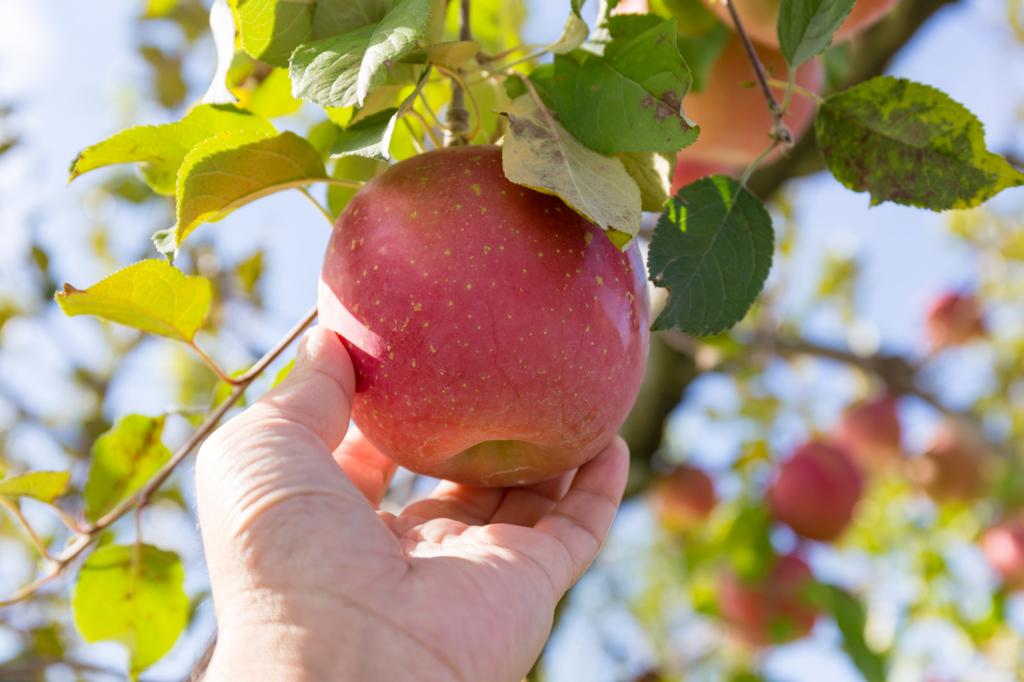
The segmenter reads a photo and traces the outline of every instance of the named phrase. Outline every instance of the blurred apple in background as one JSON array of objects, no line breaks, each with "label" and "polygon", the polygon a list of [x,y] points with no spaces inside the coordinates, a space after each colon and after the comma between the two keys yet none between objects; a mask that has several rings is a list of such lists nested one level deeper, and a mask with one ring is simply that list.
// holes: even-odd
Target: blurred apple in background
[{"label": "blurred apple in background", "polygon": [[676,193],[683,187],[699,179],[710,175],[721,174],[738,177],[743,169],[725,164],[693,160],[688,157],[685,149],[678,155],[672,181],[672,194]]},{"label": "blurred apple in background", "polygon": [[774,517],[787,525],[800,536],[819,541],[833,541],[840,536],[852,520],[855,508],[861,497],[863,488],[862,474],[845,451],[834,445],[813,441],[797,448],[789,459],[782,463],[776,477],[767,491],[767,500]]},{"label": "blurred apple in background", "polygon": [[927,451],[921,456],[909,462],[911,480],[936,502],[940,503],[956,501],[969,502],[984,494],[987,483],[987,453],[983,447],[951,425],[944,425],[933,438]]},{"label": "blurred apple in background", "polygon": [[713,480],[701,469],[686,465],[680,465],[667,475],[655,481],[651,491],[651,498],[655,513],[660,522],[669,530],[684,532],[692,529],[708,518],[717,503]]},{"label": "blurred apple in background", "polygon": [[724,573],[720,582],[720,615],[740,639],[753,646],[776,644],[801,638],[810,633],[818,615],[817,610],[808,602],[806,593],[814,580],[810,567],[800,557],[791,554],[777,557],[765,575],[753,581],[744,581],[732,571]]},{"label": "blurred apple in background", "polygon": [[1003,521],[985,531],[981,539],[981,547],[988,560],[1000,575],[1005,586],[1010,589],[1019,589],[1024,587],[1024,522],[1017,518]]},{"label": "blurred apple in background", "polygon": [[867,470],[878,471],[891,469],[901,461],[903,456],[901,425],[897,410],[897,401],[894,397],[887,395],[882,397],[857,403],[845,411],[836,434],[836,442],[847,451],[860,466]]},{"label": "blurred apple in background", "polygon": [[[756,159],[770,144],[773,121],[761,90],[754,84],[756,75],[741,41],[735,35],[730,37],[710,72],[702,91],[688,93],[683,102],[685,115],[701,127],[697,141],[680,152],[678,159],[719,165],[731,168],[744,168]],[[784,120],[796,140],[812,122],[817,106],[808,98],[795,94]],[[824,82],[824,72],[818,60],[814,58],[800,66],[797,72],[797,85],[816,93],[821,92]],[[774,49],[760,48],[758,53],[770,77],[786,80],[789,67],[780,53]],[[785,88],[772,88],[781,103]],[[773,154],[776,158],[783,150],[779,147]]]},{"label": "blurred apple in background", "polygon": [[985,336],[986,330],[979,301],[973,294],[958,292],[946,292],[934,300],[928,308],[926,320],[926,331],[928,340],[932,349],[938,351],[951,347],[964,345],[975,339]]},{"label": "blurred apple in background", "polygon": [[[778,16],[781,0],[733,0],[735,8],[742,24],[751,39],[765,46],[779,48],[777,27]],[[837,43],[853,37],[883,18],[886,13],[896,5],[897,0],[856,0],[852,10],[836,33],[833,42]],[[723,0],[705,0],[706,4],[718,15],[721,20],[732,28],[733,24],[727,7]]]}]

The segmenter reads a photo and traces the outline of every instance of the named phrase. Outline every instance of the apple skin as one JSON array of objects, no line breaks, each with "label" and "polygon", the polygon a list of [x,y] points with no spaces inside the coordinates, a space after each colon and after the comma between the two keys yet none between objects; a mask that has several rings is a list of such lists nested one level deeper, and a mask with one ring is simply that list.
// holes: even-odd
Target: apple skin
[{"label": "apple skin", "polygon": [[909,466],[910,477],[935,503],[958,502],[970,502],[984,495],[987,483],[987,462],[983,450],[976,446],[953,426],[945,426],[938,431],[931,441],[928,450],[921,456],[910,461]]},{"label": "apple skin", "polygon": [[601,231],[558,199],[509,182],[503,174],[500,148],[491,145],[434,150],[394,165],[359,191],[337,222],[326,253],[319,286],[319,321],[342,336],[352,356],[358,385],[352,406],[353,420],[369,441],[388,457],[414,472],[476,486],[511,486],[536,483],[582,465],[601,451],[621,426],[637,395],[646,361],[649,338],[648,292],[637,245],[620,252]]},{"label": "apple skin", "polygon": [[[741,41],[735,35],[730,37],[712,68],[703,90],[687,94],[683,102],[684,114],[700,126],[699,137],[692,145],[681,151],[678,157],[680,163],[689,160],[735,168],[743,168],[755,160],[769,146],[773,121],[761,90],[750,86],[757,78]],[[816,105],[806,97],[794,94],[784,120],[796,141],[812,122]],[[824,84],[824,71],[818,60],[813,58],[797,69],[797,84],[819,94]],[[774,49],[760,48],[758,53],[769,77],[786,80],[789,68],[780,52]],[[785,88],[772,88],[780,104]],[[770,158],[777,158],[784,151],[780,146]]]},{"label": "apple skin", "polygon": [[863,492],[863,476],[846,451],[834,445],[812,441],[798,447],[781,466],[767,493],[767,500],[775,518],[789,526],[794,532],[805,538],[826,542],[836,540],[848,526]]},{"label": "apple skin", "polygon": [[[777,19],[781,0],[732,0],[745,29],[752,40],[764,46],[778,49]],[[836,33],[833,42],[838,43],[851,38],[879,21],[896,4],[898,0],[856,0],[853,9]],[[722,0],[705,0],[705,2],[723,22],[732,28],[733,24],[728,9]]]},{"label": "apple skin", "polygon": [[658,519],[667,529],[678,532],[685,532],[693,529],[709,517],[717,503],[717,497],[712,479],[701,469],[686,465],[680,465],[666,476],[655,481],[651,488],[653,506]]},{"label": "apple skin", "polygon": [[965,345],[975,339],[985,337],[986,329],[978,299],[972,293],[946,292],[935,299],[928,308],[926,320],[926,332],[930,346],[936,352],[952,347]]},{"label": "apple skin", "polygon": [[902,460],[903,453],[901,425],[897,410],[897,400],[892,396],[887,395],[876,399],[860,402],[849,408],[844,414],[836,436],[836,442],[848,452],[860,466],[871,471],[882,471],[891,469]]},{"label": "apple skin", "polygon": [[989,528],[983,533],[980,544],[983,552],[1001,578],[1006,587],[1013,590],[1024,588],[1024,523],[1017,519],[1003,521]]},{"label": "apple skin", "polygon": [[777,644],[802,638],[810,633],[818,616],[817,612],[804,598],[803,592],[813,580],[811,569],[800,557],[791,554],[777,557],[765,576],[753,582],[745,582],[732,572],[726,572],[720,580],[719,605],[721,615],[740,639],[753,646]]}]

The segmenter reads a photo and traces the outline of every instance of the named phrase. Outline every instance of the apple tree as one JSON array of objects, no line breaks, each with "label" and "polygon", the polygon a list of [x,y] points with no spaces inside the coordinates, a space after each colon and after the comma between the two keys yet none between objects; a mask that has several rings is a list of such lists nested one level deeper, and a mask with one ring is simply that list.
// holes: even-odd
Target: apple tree
[{"label": "apple tree", "polygon": [[[163,112],[97,140],[84,140],[68,171],[74,187],[90,182],[90,269],[67,268],[41,240],[26,246],[32,291],[4,299],[0,321],[7,329],[35,325],[54,338],[89,337],[89,352],[72,342],[63,360],[66,406],[56,418],[0,384],[12,424],[0,457],[1,621],[13,642],[0,679],[99,678],[110,673],[140,678],[172,657],[179,673],[201,674],[212,646],[207,592],[192,519],[189,458],[226,417],[287,375],[291,346],[315,320],[342,334],[357,367],[356,423],[377,448],[403,466],[386,504],[402,506],[432,477],[500,487],[536,482],[581,465],[619,430],[632,449],[627,513],[646,512],[639,552],[598,565],[607,603],[624,612],[645,643],[642,655],[603,635],[620,680],[771,680],[770,651],[805,638],[829,640],[862,679],[961,679],[912,649],[924,623],[955,630],[981,668],[1017,680],[1024,672],[1020,625],[1014,623],[1014,593],[1024,584],[1023,333],[1019,304],[1024,278],[1021,220],[989,200],[1024,184],[1018,162],[987,148],[984,127],[969,106],[929,84],[887,74],[891,63],[949,0],[617,0],[559,2],[561,29],[537,45],[522,36],[529,3],[512,0],[139,0],[139,35],[160,26],[165,37],[139,44],[148,110]],[[893,350],[865,338],[855,298],[868,279],[853,257],[821,258],[812,300],[844,333],[827,343],[807,333],[812,314],[788,310],[778,301],[805,273],[795,253],[803,228],[790,189],[801,177],[824,174],[874,205],[945,213],[948,233],[984,263],[972,288],[945,292],[919,311],[922,348]],[[283,192],[301,196],[312,219],[326,221],[325,253],[292,253],[307,271],[321,269],[320,290],[296,284],[288,324],[269,325],[264,281],[277,253],[223,249],[216,235]],[[105,401],[149,352],[160,352],[166,410],[110,412]],[[706,432],[725,434],[732,455],[710,467],[678,436],[677,417],[702,411]],[[942,384],[951,357],[982,353],[989,388],[969,400],[951,397]],[[150,234],[119,256],[99,206],[124,207]],[[32,427],[60,453],[42,466],[9,435]],[[823,420],[811,394],[836,398],[830,383],[854,387],[840,413]],[[712,382],[735,398],[727,410],[700,405]],[[878,584],[894,574],[913,585],[886,603]],[[908,438],[907,415],[925,415],[933,426],[924,437]],[[808,374],[822,383],[796,392],[778,388]],[[983,590],[963,576],[969,562],[987,572]],[[821,568],[845,559],[861,568],[851,574]],[[588,612],[570,592],[559,613]],[[187,77],[200,64],[206,92]],[[280,231],[306,229],[304,215]],[[91,644],[117,642],[97,657]],[[530,679],[546,677],[543,657]],[[0,153],[17,153],[15,134]]]}]

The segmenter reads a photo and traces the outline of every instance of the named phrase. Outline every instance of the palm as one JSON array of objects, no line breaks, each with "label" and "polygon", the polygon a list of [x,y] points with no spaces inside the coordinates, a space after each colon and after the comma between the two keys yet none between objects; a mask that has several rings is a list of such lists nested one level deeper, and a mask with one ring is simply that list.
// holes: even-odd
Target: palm
[{"label": "palm", "polygon": [[[199,460],[198,487],[202,528],[222,632],[227,621],[244,622],[263,607],[252,595],[273,595],[276,619],[281,604],[287,604],[288,629],[301,643],[302,664],[324,670],[324,678],[353,679],[408,679],[412,670],[420,680],[478,680],[518,682],[536,659],[549,632],[555,603],[592,560],[614,515],[624,482],[627,458],[619,439],[589,465],[554,480],[521,489],[478,489],[444,482],[428,497],[409,505],[397,516],[377,509],[395,467],[355,433],[339,445],[345,427],[337,425],[336,403],[347,397],[343,383],[325,384],[322,371],[297,377],[225,427],[204,447]],[[237,581],[240,560],[245,563],[245,581]]]}]

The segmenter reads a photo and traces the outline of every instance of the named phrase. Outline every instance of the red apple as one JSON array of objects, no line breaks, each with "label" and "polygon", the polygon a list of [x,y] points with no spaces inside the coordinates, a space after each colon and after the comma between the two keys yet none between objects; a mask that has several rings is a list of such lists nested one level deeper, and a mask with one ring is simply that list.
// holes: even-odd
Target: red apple
[{"label": "red apple", "polygon": [[[752,85],[757,78],[744,47],[737,36],[731,36],[712,68],[702,91],[689,93],[683,100],[684,113],[700,126],[700,134],[695,143],[680,152],[678,159],[720,165],[731,168],[743,168],[755,160],[771,143],[772,117],[760,89]],[[784,119],[794,138],[798,138],[812,122],[815,111],[815,103],[795,93]],[[817,59],[803,63],[797,73],[797,83],[805,89],[820,93],[824,83],[824,72]],[[780,52],[762,47],[758,53],[770,77],[786,80],[789,68]],[[772,88],[781,104],[784,88]],[[778,147],[775,156],[784,151]]]},{"label": "red apple", "polygon": [[969,502],[984,494],[987,482],[986,461],[983,449],[953,426],[945,426],[937,432],[925,454],[910,462],[910,477],[934,502],[942,503],[954,501]]},{"label": "red apple", "polygon": [[926,327],[927,336],[932,349],[938,351],[950,347],[964,345],[973,340],[985,336],[986,330],[978,299],[973,294],[956,292],[946,292],[933,301],[927,312]]},{"label": "red apple", "polygon": [[852,519],[855,508],[861,497],[863,488],[862,475],[847,453],[838,447],[820,442],[809,442],[797,448],[789,459],[782,464],[776,478],[768,489],[767,500],[775,518],[787,525],[800,536],[821,541],[832,541],[838,538],[847,527]]},{"label": "red apple", "polygon": [[808,565],[796,555],[786,555],[777,558],[765,576],[753,582],[745,582],[732,572],[726,572],[720,580],[720,614],[742,641],[755,646],[781,643],[801,638],[810,633],[817,618],[817,611],[806,599],[805,592],[813,581],[813,575]]},{"label": "red apple", "polygon": [[663,525],[670,530],[684,532],[692,529],[709,517],[717,502],[713,480],[701,469],[685,465],[677,466],[669,475],[655,481],[652,487],[652,502],[657,516]]},{"label": "red apple", "polygon": [[[781,0],[733,0],[740,19],[749,36],[762,45],[778,48],[777,19]],[[857,0],[848,16],[836,33],[834,43],[853,37],[878,21],[896,4],[897,0]],[[705,0],[711,9],[726,23],[732,27],[731,17],[723,0]]]},{"label": "red apple", "polygon": [[858,403],[847,410],[844,414],[837,433],[836,440],[854,459],[861,466],[870,470],[882,470],[889,469],[902,458],[902,432],[895,398],[889,395],[876,399]]},{"label": "red apple", "polygon": [[319,321],[340,334],[350,350],[358,379],[352,417],[371,444],[411,471],[473,485],[502,486],[530,484],[580,466],[599,452],[619,429],[635,399],[647,359],[649,315],[644,272],[635,243],[623,253],[596,227],[555,197],[511,183],[503,175],[500,149],[490,145],[434,150],[394,165],[358,192],[339,219],[327,250],[319,286]]},{"label": "red apple", "polygon": [[1010,519],[993,526],[984,532],[981,539],[981,547],[988,560],[1000,575],[1005,585],[1011,589],[1019,589],[1024,587],[1024,523],[1017,519]]}]

